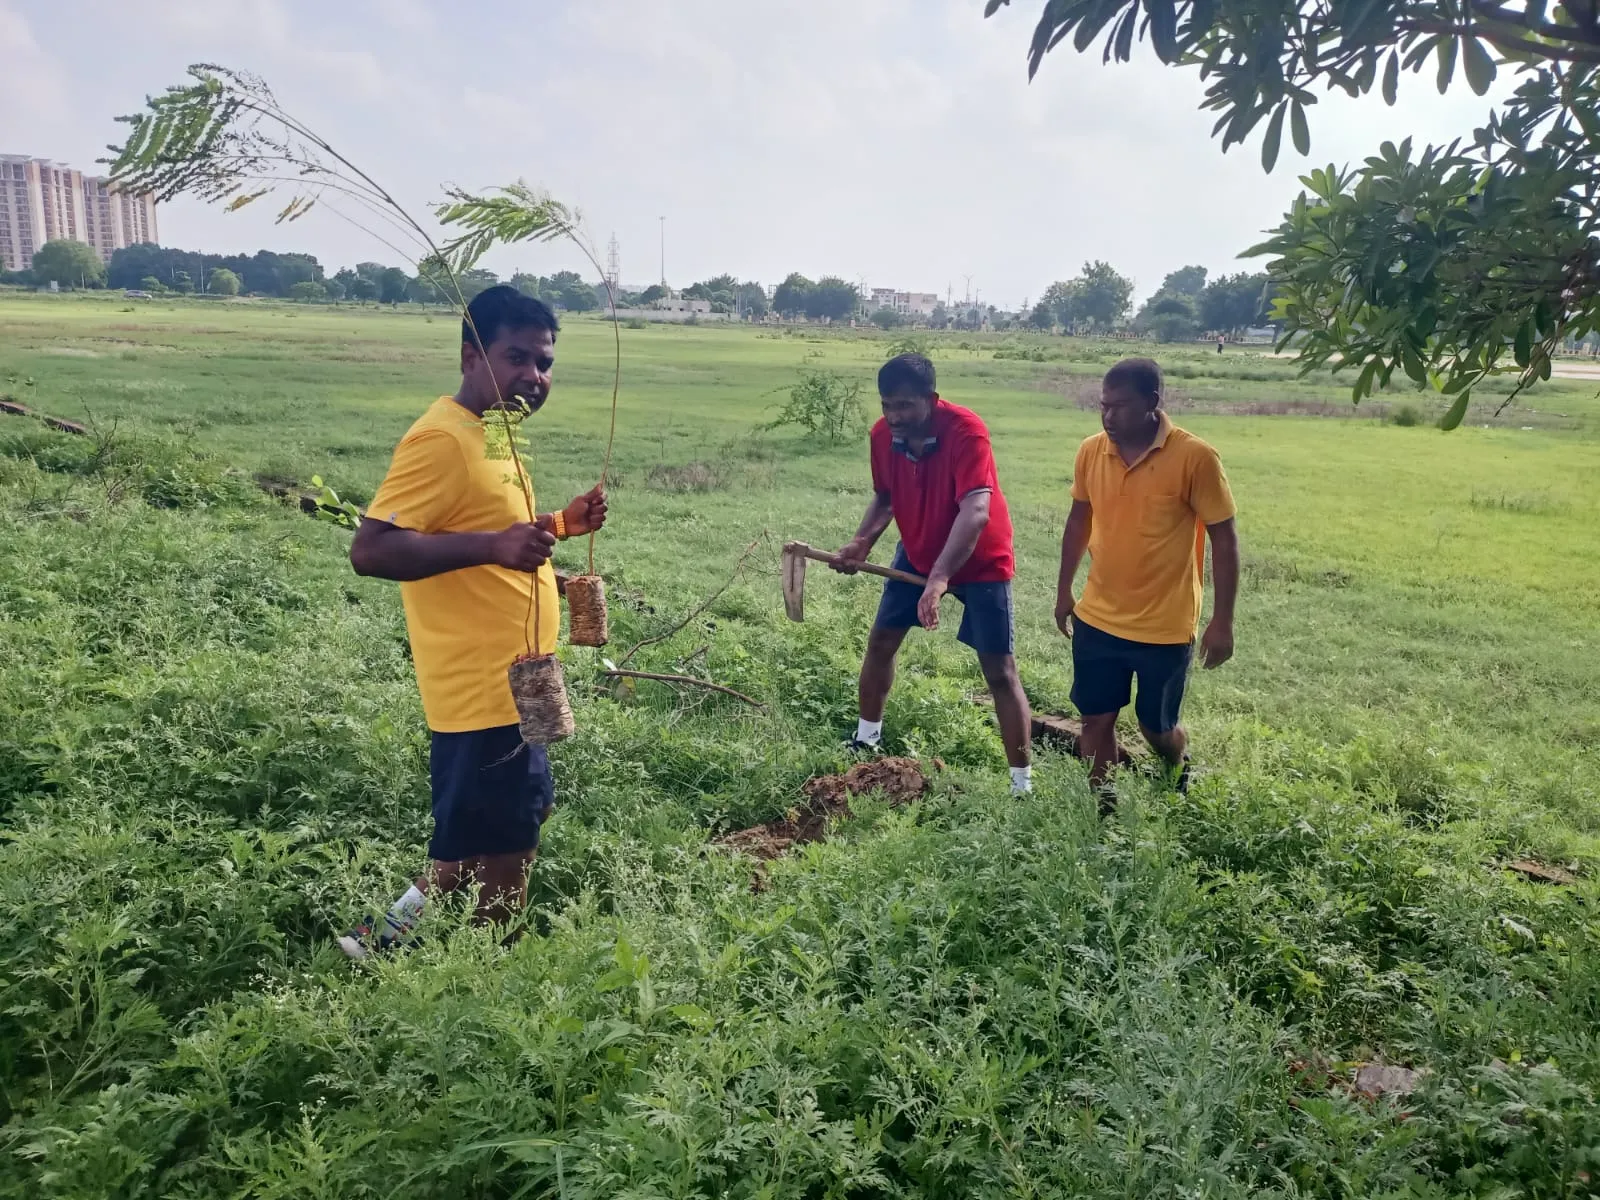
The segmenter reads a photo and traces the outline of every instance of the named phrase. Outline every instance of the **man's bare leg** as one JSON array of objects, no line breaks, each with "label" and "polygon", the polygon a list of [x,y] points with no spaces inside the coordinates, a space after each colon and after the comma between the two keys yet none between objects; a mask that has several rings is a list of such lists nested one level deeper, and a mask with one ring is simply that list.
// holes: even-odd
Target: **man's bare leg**
[{"label": "man's bare leg", "polygon": [[[1177,788],[1181,793],[1187,790],[1187,777],[1181,774],[1187,759],[1188,737],[1185,729],[1180,725],[1164,733],[1155,733],[1141,723],[1141,732],[1147,742],[1161,758],[1169,770],[1169,779],[1175,779]],[[1171,772],[1179,772],[1174,776]]]},{"label": "man's bare leg", "polygon": [[475,920],[482,923],[507,921],[525,903],[527,876],[536,856],[536,850],[480,856],[458,862],[433,861],[433,882],[439,892],[451,892],[476,884],[480,886]]},{"label": "man's bare leg", "polygon": [[1031,720],[1029,706],[1020,682],[1013,654],[978,654],[978,660],[995,708],[1008,763],[1013,768],[1031,766]]},{"label": "man's bare leg", "polygon": [[870,632],[858,682],[859,713],[862,720],[872,722],[882,722],[886,701],[894,680],[897,654],[907,632],[906,628],[887,628],[874,625]]},{"label": "man's bare leg", "polygon": [[1186,730],[1180,725],[1164,733],[1156,733],[1141,724],[1141,733],[1147,742],[1169,767],[1176,767],[1181,764],[1187,752],[1188,740]]},{"label": "man's bare leg", "polygon": [[1108,713],[1082,717],[1082,731],[1079,742],[1079,756],[1089,764],[1090,770],[1089,782],[1092,788],[1098,790],[1105,786],[1111,771],[1117,764],[1118,750],[1116,735],[1116,724],[1119,713]]}]

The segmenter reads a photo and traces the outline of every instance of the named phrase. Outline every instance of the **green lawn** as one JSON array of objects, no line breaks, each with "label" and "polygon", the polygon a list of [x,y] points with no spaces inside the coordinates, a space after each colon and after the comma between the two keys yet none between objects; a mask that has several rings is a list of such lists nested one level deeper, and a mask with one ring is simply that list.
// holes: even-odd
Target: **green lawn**
[{"label": "green lawn", "polygon": [[[265,498],[252,475],[370,495],[409,420],[455,383],[456,325],[440,312],[0,294],[0,395],[95,428],[85,439],[0,415],[0,1196],[361,1196],[1586,1195],[1600,1176],[1600,969],[1594,957],[1600,859],[1600,410],[1592,384],[1548,384],[1497,417],[1503,387],[1448,436],[1426,424],[1431,405],[1403,391],[1349,414],[1344,388],[1253,353],[958,333],[930,338],[944,394],[986,418],[1018,534],[1019,669],[1036,707],[1068,713],[1069,655],[1051,620],[1056,552],[1075,445],[1097,427],[1096,378],[1122,352],[1160,352],[1181,421],[1220,449],[1239,503],[1245,566],[1234,662],[1194,679],[1188,713],[1204,775],[1185,799],[1129,777],[1120,814],[1100,824],[1076,763],[1042,754],[1034,798],[1008,799],[998,737],[969,696],[980,676],[949,630],[909,640],[886,725],[893,748],[948,764],[924,802],[897,812],[866,802],[829,842],[771,867],[764,890],[706,838],[784,813],[852,726],[855,667],[877,597],[870,581],[814,577],[803,626],[783,619],[776,570],[784,539],[835,546],[852,532],[868,494],[864,441],[832,448],[764,428],[803,369],[834,369],[871,386],[892,335],[702,327],[626,329],[611,527],[596,541],[619,649],[667,628],[718,587],[753,540],[747,571],[701,618],[630,665],[704,673],[769,708],[649,684],[615,695],[593,650],[563,650],[580,733],[555,751],[561,800],[534,881],[536,933],[504,952],[441,906],[416,953],[353,970],[329,938],[418,867],[427,830],[426,745],[394,586],[356,578],[343,560],[349,534]],[[529,428],[535,482],[547,504],[593,485],[604,447],[611,326],[579,318],[560,337],[554,398]],[[1421,1089],[1397,1104],[1350,1097],[1343,1064],[1374,1059],[1426,1069]],[[1534,885],[1493,865],[1525,857],[1573,869],[1574,885]],[[1408,403],[1425,421],[1405,428],[1375,415]]]}]

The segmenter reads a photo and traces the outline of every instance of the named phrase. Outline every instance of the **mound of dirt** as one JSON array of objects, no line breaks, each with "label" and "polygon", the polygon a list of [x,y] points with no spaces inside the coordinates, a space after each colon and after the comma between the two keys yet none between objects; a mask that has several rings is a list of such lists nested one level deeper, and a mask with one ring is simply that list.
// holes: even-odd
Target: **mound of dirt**
[{"label": "mound of dirt", "polygon": [[[764,860],[776,858],[798,845],[823,839],[829,819],[850,815],[849,797],[871,792],[883,793],[892,807],[900,807],[920,797],[930,784],[919,760],[905,757],[888,757],[856,764],[840,775],[814,777],[803,786],[807,802],[790,810],[783,819],[729,833],[715,840],[717,846]],[[934,770],[943,770],[943,763],[937,759],[931,760]]]}]

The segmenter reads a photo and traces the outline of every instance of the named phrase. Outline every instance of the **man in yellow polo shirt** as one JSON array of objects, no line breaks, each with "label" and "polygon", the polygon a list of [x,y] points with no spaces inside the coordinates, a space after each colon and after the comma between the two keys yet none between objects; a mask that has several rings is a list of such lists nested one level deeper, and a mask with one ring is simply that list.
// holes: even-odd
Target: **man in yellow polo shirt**
[{"label": "man in yellow polo shirt", "polygon": [[521,904],[542,821],[553,806],[553,785],[544,748],[523,745],[506,670],[519,654],[553,652],[559,625],[559,598],[550,556],[555,540],[596,530],[605,522],[606,500],[600,488],[530,522],[532,483],[512,458],[514,451],[492,409],[539,410],[549,395],[558,322],[548,306],[509,287],[497,285],[474,296],[462,327],[460,390],[435,402],[406,432],[352,542],[350,557],[356,573],[399,581],[414,664],[431,740],[430,765],[434,830],[429,849],[431,867],[383,917],[370,918],[338,941],[352,958],[397,945],[421,911],[426,892],[480,884],[478,916],[502,920]]},{"label": "man in yellow polo shirt", "polygon": [[[1187,736],[1179,718],[1201,608],[1205,538],[1211,537],[1215,591],[1214,614],[1199,641],[1202,666],[1215,669],[1233,655],[1233,620],[1240,565],[1234,503],[1217,451],[1173,423],[1162,407],[1162,373],[1155,361],[1135,357],[1116,364],[1102,379],[1102,432],[1084,440],[1077,453],[1072,484],[1072,506],[1064,529],[1055,618],[1062,633],[1073,640],[1074,679],[1072,697],[1084,720],[1079,752],[1090,763],[1090,779],[1106,803],[1106,778],[1117,761],[1116,720],[1138,684],[1135,712],[1146,741],[1177,774],[1179,789],[1187,788]],[[1073,584],[1085,551],[1090,555],[1089,576],[1081,599],[1074,600]]]}]

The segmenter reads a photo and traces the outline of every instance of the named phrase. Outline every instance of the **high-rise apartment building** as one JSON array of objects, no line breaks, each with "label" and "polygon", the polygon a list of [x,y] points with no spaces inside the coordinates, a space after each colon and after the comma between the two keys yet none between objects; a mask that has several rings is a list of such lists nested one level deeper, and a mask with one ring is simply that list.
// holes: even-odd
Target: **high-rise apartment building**
[{"label": "high-rise apartment building", "polygon": [[103,177],[84,175],[78,170],[45,160],[16,155],[0,155],[0,268],[12,271],[30,268],[34,253],[49,240],[77,240],[91,245],[103,261],[108,261],[115,250],[134,244],[158,241],[154,199],[121,191]]}]

